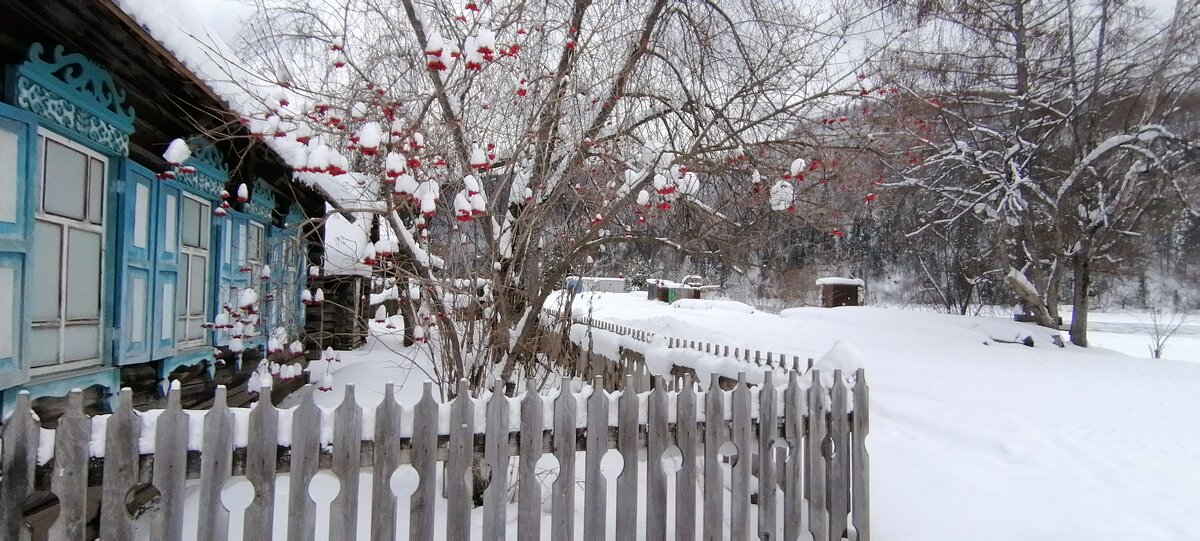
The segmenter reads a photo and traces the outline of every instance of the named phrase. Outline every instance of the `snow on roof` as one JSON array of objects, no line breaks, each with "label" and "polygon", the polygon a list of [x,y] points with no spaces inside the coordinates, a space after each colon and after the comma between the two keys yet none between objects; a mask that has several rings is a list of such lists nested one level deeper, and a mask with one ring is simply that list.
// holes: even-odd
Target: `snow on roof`
[{"label": "snow on roof", "polygon": [[[179,61],[232,111],[242,117],[247,117],[263,110],[264,96],[275,86],[246,69],[246,65],[223,39],[204,24],[203,19],[189,0],[111,0]],[[344,205],[349,198],[343,195],[354,191],[357,186],[349,176],[336,176],[325,174],[304,174],[300,180],[316,189],[325,197]],[[271,136],[263,139],[286,164],[300,145],[293,136],[279,138]]]},{"label": "snow on roof", "polygon": [[370,220],[362,219],[351,222],[339,214],[333,213],[325,220],[325,252],[323,270],[325,275],[350,275],[371,276],[371,268],[363,263],[363,253],[369,241],[368,230]]},{"label": "snow on roof", "polygon": [[815,284],[819,286],[830,285],[847,285],[864,287],[866,283],[861,279],[855,278],[833,277],[824,277],[816,280]]}]

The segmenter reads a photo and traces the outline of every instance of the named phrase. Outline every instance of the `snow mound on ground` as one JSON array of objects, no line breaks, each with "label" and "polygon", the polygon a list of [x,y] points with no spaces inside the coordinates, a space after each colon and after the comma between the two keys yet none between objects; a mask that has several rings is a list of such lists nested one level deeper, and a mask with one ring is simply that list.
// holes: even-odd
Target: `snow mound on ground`
[{"label": "snow mound on ground", "polygon": [[705,310],[723,310],[749,314],[757,311],[754,307],[744,303],[736,301],[709,299],[680,299],[671,304],[672,307],[680,309]]},{"label": "snow mound on ground", "polygon": [[860,368],[864,366],[865,355],[854,345],[848,341],[839,340],[814,364],[813,369],[821,371],[821,378],[824,385],[829,386],[833,385],[833,370],[841,370],[843,378],[851,376]]}]

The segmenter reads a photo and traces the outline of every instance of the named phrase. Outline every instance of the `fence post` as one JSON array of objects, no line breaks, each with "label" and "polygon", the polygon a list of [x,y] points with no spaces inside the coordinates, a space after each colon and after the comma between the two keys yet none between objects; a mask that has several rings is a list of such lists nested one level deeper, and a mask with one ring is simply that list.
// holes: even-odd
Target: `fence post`
[{"label": "fence post", "polygon": [[647,470],[646,496],[647,500],[646,513],[646,540],[665,539],[667,516],[667,480],[662,460],[664,452],[670,443],[669,436],[667,405],[667,395],[663,376],[655,376],[654,388],[648,396],[647,452],[646,456]]},{"label": "fence post", "polygon": [[153,484],[159,491],[161,496],[160,509],[152,523],[151,538],[156,540],[177,541],[182,538],[184,519],[185,482],[189,421],[188,416],[181,410],[180,391],[173,382],[167,393],[167,407],[161,413],[156,422],[155,445],[155,460],[153,470]]},{"label": "fence post", "polygon": [[541,488],[537,477],[536,464],[542,453],[543,447],[543,416],[542,401],[534,382],[531,378],[526,385],[526,393],[521,405],[521,411],[518,512],[518,538],[523,541],[540,541]]},{"label": "fence post", "polygon": [[835,368],[833,385],[831,389],[830,420],[830,435],[833,445],[833,455],[829,463],[831,469],[827,473],[829,480],[827,488],[830,501],[830,536],[840,539],[847,526],[850,498],[850,436],[848,418],[846,389],[841,370]]},{"label": "fence post", "polygon": [[422,396],[414,407],[414,426],[411,439],[412,447],[412,464],[419,477],[418,484],[410,499],[410,508],[409,531],[411,540],[430,540],[434,539],[436,497],[435,493],[438,438],[438,402],[433,398],[432,383],[427,381],[424,385]]},{"label": "fence post", "polygon": [[[53,474],[50,487],[59,500],[59,515],[50,528],[49,539],[81,539],[85,537],[87,518],[87,467],[89,455],[90,419],[82,412],[82,390],[73,388],[68,395],[68,405],[65,413],[59,418],[54,440]],[[24,502],[19,503],[21,509]]]},{"label": "fence post", "polygon": [[2,450],[2,465],[0,471],[3,480],[0,484],[0,537],[17,541],[29,541],[31,534],[24,521],[23,512],[28,495],[32,491],[39,439],[39,425],[32,415],[30,393],[27,391],[19,391],[12,414],[3,426],[0,434],[4,443]]},{"label": "fence post", "polygon": [[[334,412],[332,473],[338,478],[340,489],[332,504],[330,512],[330,541],[352,541],[358,539],[357,528],[362,431],[362,418],[361,407],[357,404],[354,384],[345,384],[342,402]],[[391,400],[390,395],[384,400]]]},{"label": "fence post", "polygon": [[276,469],[278,450],[278,411],[271,402],[270,397],[271,388],[268,377],[259,391],[260,396],[250,414],[246,474],[248,480],[254,488],[255,497],[248,506],[244,515],[244,536],[262,539],[273,539]]},{"label": "fence post", "polygon": [[395,540],[397,498],[390,488],[390,479],[400,464],[399,449],[399,436],[401,427],[402,409],[394,397],[394,384],[390,382],[385,384],[384,395],[375,413],[374,446],[374,455],[372,487],[371,541],[391,541]]},{"label": "fence post", "polygon": [[132,405],[132,390],[124,387],[118,394],[116,411],[108,418],[106,429],[102,495],[100,514],[100,539],[131,539],[133,535],[133,524],[126,509],[125,502],[130,489],[135,486],[139,478],[139,443],[141,422]]},{"label": "fence post", "polygon": [[474,423],[474,407],[467,380],[459,379],[456,394],[451,407],[451,415],[448,456],[443,473],[447,500],[446,527],[446,539],[451,540],[468,540],[471,536],[471,522],[470,517],[472,506],[471,487],[473,483],[472,470]]},{"label": "fence post", "polygon": [[309,485],[317,471],[320,451],[319,444],[320,412],[314,401],[312,384],[300,388],[300,403],[293,412],[288,516],[288,526],[287,537],[288,541],[311,541],[315,535],[315,524],[316,506],[310,494]]},{"label": "fence post", "polygon": [[590,540],[602,540],[606,538],[605,532],[607,497],[607,482],[601,470],[601,462],[607,450],[608,420],[608,400],[603,387],[603,378],[597,375],[593,380],[592,393],[586,402],[587,420],[584,501],[584,538]]},{"label": "fence post", "polygon": [[808,445],[807,449],[809,490],[809,530],[815,541],[828,540],[828,515],[826,489],[825,439],[826,435],[826,409],[823,389],[819,370],[811,370],[812,383],[808,393],[809,404],[808,427]]},{"label": "fence post", "polygon": [[690,374],[684,373],[682,386],[677,398],[677,418],[676,427],[677,445],[681,452],[681,462],[680,469],[676,475],[675,523],[676,539],[683,541],[692,541],[695,537],[696,501],[695,497],[697,476],[696,467],[696,456],[700,451],[697,445],[697,411],[695,387]]},{"label": "fence post", "polygon": [[618,400],[618,449],[622,457],[624,466],[616,481],[616,539],[635,539],[637,534],[638,488],[638,430],[638,419],[639,399],[633,384],[632,377],[627,375],[625,388]]},{"label": "fence post", "polygon": [[776,492],[778,488],[776,477],[776,459],[774,451],[774,445],[777,433],[777,421],[776,394],[771,371],[766,371],[764,375],[764,380],[759,389],[758,442],[759,451],[758,518],[758,534],[760,539],[776,539]]},{"label": "fence post", "polygon": [[552,512],[552,527],[551,534],[553,539],[574,539],[575,490],[576,486],[575,466],[576,440],[577,400],[570,388],[570,382],[564,380],[554,404],[554,453],[559,462],[558,466],[559,470],[553,485]]},{"label": "fence post", "polygon": [[869,458],[865,444],[869,429],[869,391],[865,377],[865,370],[861,368],[856,370],[853,394],[854,409],[852,430],[854,441],[852,461],[853,465],[852,496],[852,520],[857,533],[857,541],[870,541],[870,519],[869,476]]},{"label": "fence post", "polygon": [[751,538],[750,517],[750,479],[754,456],[752,442],[751,399],[745,372],[739,372],[737,386],[733,392],[733,413],[731,438],[737,449],[737,460],[733,463],[731,485],[731,531],[730,538],[736,540]]},{"label": "fence post", "polygon": [[784,539],[799,539],[802,532],[802,509],[805,492],[801,483],[801,477],[803,470],[805,419],[805,392],[799,382],[799,375],[795,370],[789,373],[788,386],[784,394],[785,435],[789,446],[789,456],[784,477],[785,502],[784,511]]},{"label": "fence post", "polygon": [[226,387],[220,384],[215,390],[213,407],[204,415],[200,494],[197,540],[221,540],[228,539],[229,511],[221,501],[221,493],[231,475],[231,456],[233,445],[233,413],[227,406]]},{"label": "fence post", "polygon": [[482,531],[483,538],[491,540],[504,539],[506,523],[506,500],[508,480],[509,450],[508,444],[509,434],[509,402],[503,391],[503,381],[497,379],[493,387],[493,392],[486,406],[487,421],[484,458],[488,465],[491,475],[489,483],[484,494],[484,503]]},{"label": "fence post", "polygon": [[725,392],[720,385],[720,376],[714,373],[711,377],[710,383],[705,395],[704,489],[704,527],[703,535],[705,540],[719,541],[724,539],[724,493],[723,472],[720,465],[721,457],[720,448],[726,439],[727,433],[724,410],[724,398]]}]

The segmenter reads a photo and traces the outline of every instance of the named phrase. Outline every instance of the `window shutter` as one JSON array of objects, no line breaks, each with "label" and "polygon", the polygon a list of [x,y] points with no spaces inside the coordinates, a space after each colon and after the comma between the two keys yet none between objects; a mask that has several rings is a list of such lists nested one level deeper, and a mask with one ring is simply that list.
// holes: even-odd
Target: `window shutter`
[{"label": "window shutter", "polygon": [[22,348],[27,343],[29,310],[31,299],[25,283],[30,236],[32,232],[33,192],[36,162],[36,125],[32,116],[25,112],[0,103],[0,292],[8,292],[0,295],[0,389],[23,383],[28,380],[28,362],[24,360]]},{"label": "window shutter", "polygon": [[120,208],[117,223],[110,226],[110,230],[118,231],[118,260],[117,270],[120,287],[116,304],[116,321],[119,321],[116,356],[117,364],[132,364],[150,361],[154,328],[158,327],[154,309],[155,305],[154,260],[156,245],[154,230],[156,196],[159,188],[157,179],[148,169],[124,159],[123,179],[118,200]]},{"label": "window shutter", "polygon": [[181,218],[183,202],[179,189],[164,183],[160,183],[155,210],[155,236],[157,240],[154,253],[155,281],[155,290],[151,323],[152,346],[151,357],[156,360],[174,355],[176,350],[176,306],[179,283],[178,277],[181,242]]}]

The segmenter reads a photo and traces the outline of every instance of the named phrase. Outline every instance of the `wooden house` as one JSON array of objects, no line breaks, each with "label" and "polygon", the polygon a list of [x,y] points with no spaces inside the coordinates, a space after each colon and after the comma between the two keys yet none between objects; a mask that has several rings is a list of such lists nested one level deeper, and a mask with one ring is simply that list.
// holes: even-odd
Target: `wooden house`
[{"label": "wooden house", "polygon": [[[242,128],[224,100],[112,0],[19,2],[0,0],[0,90],[0,336],[0,395],[6,411],[22,390],[31,393],[44,419],[56,417],[62,399],[71,388],[87,389],[90,410],[102,411],[119,387],[133,386],[137,403],[154,406],[165,382],[178,379],[188,392],[185,406],[203,406],[217,384],[228,384],[233,403],[252,399],[243,386],[274,328],[300,329],[304,315],[299,295],[311,255],[320,256],[320,232],[307,220],[324,214],[324,200],[317,192],[292,182],[286,163]],[[210,327],[220,308],[252,284],[266,297],[260,325],[245,341],[246,354],[240,362],[221,363],[230,332]],[[159,174],[170,169],[161,155],[176,137],[190,141],[194,172],[163,180]],[[234,195],[243,183],[250,191],[247,202],[236,201],[221,215],[222,189]],[[273,270],[269,279],[258,278],[264,264]],[[207,139],[198,133],[221,134]]]}]

